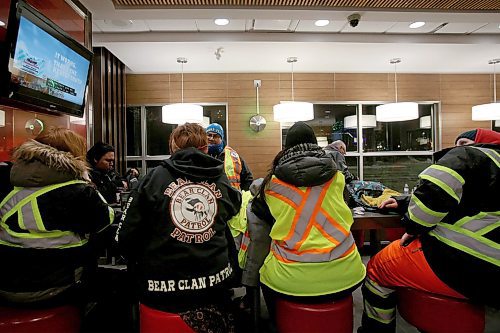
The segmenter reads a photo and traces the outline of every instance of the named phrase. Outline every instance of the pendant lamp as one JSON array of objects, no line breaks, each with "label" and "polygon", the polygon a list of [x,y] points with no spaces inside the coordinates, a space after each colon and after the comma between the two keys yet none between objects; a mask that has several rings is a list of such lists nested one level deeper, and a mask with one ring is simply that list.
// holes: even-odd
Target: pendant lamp
[{"label": "pendant lamp", "polygon": [[476,121],[493,120],[500,120],[500,103],[497,103],[496,98],[496,64],[500,62],[500,59],[492,59],[487,63],[493,65],[494,70],[493,71],[493,103],[478,105],[472,107],[472,120]]},{"label": "pendant lamp", "polygon": [[426,129],[428,129],[432,127],[431,124],[431,116],[424,116],[419,119],[419,128]]},{"label": "pendant lamp", "polygon": [[[376,127],[376,116],[374,115],[363,115],[362,123],[362,127],[363,129],[374,128]],[[348,116],[344,117],[344,128],[347,129],[357,129],[358,122],[356,114],[351,116]]]},{"label": "pendant lamp", "polygon": [[285,101],[280,103],[273,106],[274,121],[277,121],[281,123],[286,122],[290,122],[305,121],[314,119],[313,103],[304,102],[296,102],[294,99],[294,77],[293,64],[297,61],[297,57],[288,57],[287,62],[291,64],[292,68],[291,84],[292,94],[292,101]]},{"label": "pendant lamp", "polygon": [[401,58],[395,58],[390,60],[390,64],[394,64],[394,72],[395,94],[395,102],[377,106],[376,109],[376,120],[380,122],[392,122],[412,120],[418,118],[418,104],[414,102],[398,102],[397,72],[397,64],[401,62]]},{"label": "pendant lamp", "polygon": [[181,64],[181,103],[169,104],[162,107],[162,123],[175,124],[194,123],[203,124],[203,107],[199,105],[195,104],[188,103],[184,103],[184,95],[183,91],[184,87],[183,72],[183,65],[187,63],[187,59],[182,57],[177,58],[177,62]]}]

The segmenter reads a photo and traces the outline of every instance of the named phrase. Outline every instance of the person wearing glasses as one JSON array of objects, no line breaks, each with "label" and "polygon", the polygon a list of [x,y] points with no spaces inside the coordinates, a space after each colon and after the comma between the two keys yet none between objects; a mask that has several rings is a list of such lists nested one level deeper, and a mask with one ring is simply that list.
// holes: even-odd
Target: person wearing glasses
[{"label": "person wearing glasses", "polygon": [[209,146],[208,144],[208,153],[212,156],[224,162],[224,169],[232,187],[238,189],[248,191],[253,180],[253,176],[247,165],[241,156],[232,148],[226,145],[224,138],[224,131],[221,125],[217,123],[211,123],[206,129]]}]

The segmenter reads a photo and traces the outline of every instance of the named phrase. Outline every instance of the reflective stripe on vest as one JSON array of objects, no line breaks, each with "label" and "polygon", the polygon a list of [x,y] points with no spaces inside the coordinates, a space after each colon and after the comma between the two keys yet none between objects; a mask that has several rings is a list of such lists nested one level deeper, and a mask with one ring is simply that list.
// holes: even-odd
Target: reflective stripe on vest
[{"label": "reflective stripe on vest", "polygon": [[240,189],[240,177],[242,166],[241,160],[239,156],[235,150],[230,147],[226,146],[224,149],[225,152],[224,165],[226,175],[230,182],[231,186],[237,189]]},{"label": "reflective stripe on vest", "polygon": [[437,212],[431,209],[424,205],[421,201],[416,195],[412,195],[410,199],[410,203],[408,207],[408,213],[411,220],[424,226],[429,227],[433,227],[437,223],[441,221],[448,213]]},{"label": "reflective stripe on vest", "polygon": [[[325,195],[333,181],[334,177],[328,182],[322,185],[308,188],[305,193],[294,187],[274,177],[270,183],[269,189],[266,190],[266,194],[274,197],[293,207],[296,211],[291,229],[285,239],[281,241],[272,240],[271,249],[278,260],[286,262],[327,262],[345,256],[355,250],[355,243],[351,233],[344,228],[327,213],[321,206]],[[300,250],[301,245],[306,241],[313,226],[317,228],[325,238],[331,242],[332,246],[325,248],[311,248],[304,250]]]},{"label": "reflective stripe on vest", "polygon": [[472,147],[481,151],[486,155],[500,168],[500,154],[496,151],[492,149],[488,148],[478,147]]},{"label": "reflective stripe on vest", "polygon": [[463,251],[471,255],[500,267],[500,246],[499,244],[471,232],[449,224],[439,223],[436,228],[429,232],[429,234],[439,239],[439,240],[452,247]]},{"label": "reflective stripe on vest", "polygon": [[[38,206],[37,198],[42,195],[48,192],[68,185],[77,184],[86,184],[84,181],[73,180],[68,182],[39,188],[16,188],[4,199],[0,205],[0,244],[13,247],[36,248],[63,248],[79,246],[84,244],[88,241],[82,238],[77,234],[70,231],[53,230],[47,231],[43,223]],[[6,223],[7,219],[17,213],[19,228],[27,231],[26,233],[11,231]]]},{"label": "reflective stripe on vest", "polygon": [[428,180],[440,188],[447,193],[452,197],[458,202],[460,202],[462,195],[463,186],[465,182],[462,176],[458,174],[455,170],[444,166],[435,164],[430,166],[422,172],[419,176],[419,178]]}]

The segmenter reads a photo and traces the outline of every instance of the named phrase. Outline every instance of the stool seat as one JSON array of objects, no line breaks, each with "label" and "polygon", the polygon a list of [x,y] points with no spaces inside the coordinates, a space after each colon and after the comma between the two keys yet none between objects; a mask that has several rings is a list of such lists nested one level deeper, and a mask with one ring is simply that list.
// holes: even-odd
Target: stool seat
[{"label": "stool seat", "polygon": [[277,324],[278,332],[282,333],[303,332],[311,333],[316,332],[352,333],[353,329],[353,299],[351,294],[349,296],[339,300],[325,303],[313,304],[309,304],[297,303],[282,299],[277,299],[276,310]]},{"label": "stool seat", "polygon": [[170,313],[154,309],[143,304],[140,304],[140,333],[159,333],[164,332],[187,333],[195,333],[182,319],[178,314]]},{"label": "stool seat", "polygon": [[79,308],[71,305],[59,306],[60,307],[33,309],[35,308],[20,308],[0,307],[0,332],[19,333],[37,333],[42,332],[65,333],[76,333],[80,331],[81,321],[81,316]]},{"label": "stool seat", "polygon": [[473,304],[466,300],[448,297],[408,288],[402,288],[397,290],[398,300],[398,311],[403,318],[422,332],[435,333],[483,333],[485,325],[485,314],[484,307]]}]

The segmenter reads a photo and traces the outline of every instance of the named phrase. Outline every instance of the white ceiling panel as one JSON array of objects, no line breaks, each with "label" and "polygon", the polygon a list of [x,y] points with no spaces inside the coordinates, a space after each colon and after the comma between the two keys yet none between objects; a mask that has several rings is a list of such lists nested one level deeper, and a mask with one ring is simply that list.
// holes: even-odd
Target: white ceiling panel
[{"label": "white ceiling panel", "polygon": [[143,20],[119,20],[113,19],[115,20],[93,20],[93,23],[103,32],[140,32],[149,31],[149,28]]},{"label": "white ceiling panel", "polygon": [[458,23],[451,22],[446,25],[437,31],[435,32],[437,33],[450,34],[465,34],[470,33],[479,29],[485,25],[487,24],[485,23],[462,23],[464,22]]},{"label": "white ceiling panel", "polygon": [[245,31],[246,25],[246,20],[230,20],[229,24],[228,24],[224,26],[219,26],[214,23],[214,20],[202,19],[198,19],[196,20],[199,30],[202,31]]},{"label": "white ceiling panel", "polygon": [[254,32],[255,31],[287,31],[289,28],[292,22],[291,21],[293,20],[255,20],[253,27]]},{"label": "white ceiling panel", "polygon": [[152,31],[197,31],[196,21],[191,19],[192,20],[180,20],[170,19],[168,20],[147,20],[146,23]]},{"label": "white ceiling panel", "polygon": [[496,34],[500,34],[500,19],[499,17],[499,22],[495,23],[490,23],[474,31],[473,33],[481,33]]},{"label": "white ceiling panel", "polygon": [[437,23],[438,22],[427,22],[424,26],[415,29],[409,28],[409,25],[414,22],[398,22],[390,28],[387,32],[388,33],[411,33],[415,34],[424,33],[430,33],[442,24],[441,22]]},{"label": "white ceiling panel", "polygon": [[343,29],[340,31],[343,33],[383,33],[390,29],[396,22],[371,21],[367,21],[361,20],[357,27],[351,27],[349,23],[345,22]]},{"label": "white ceiling panel", "polygon": [[295,31],[298,32],[339,32],[343,27],[345,23],[344,21],[336,21],[330,20],[330,22],[327,26],[319,27],[314,24],[317,20],[300,20]]}]

